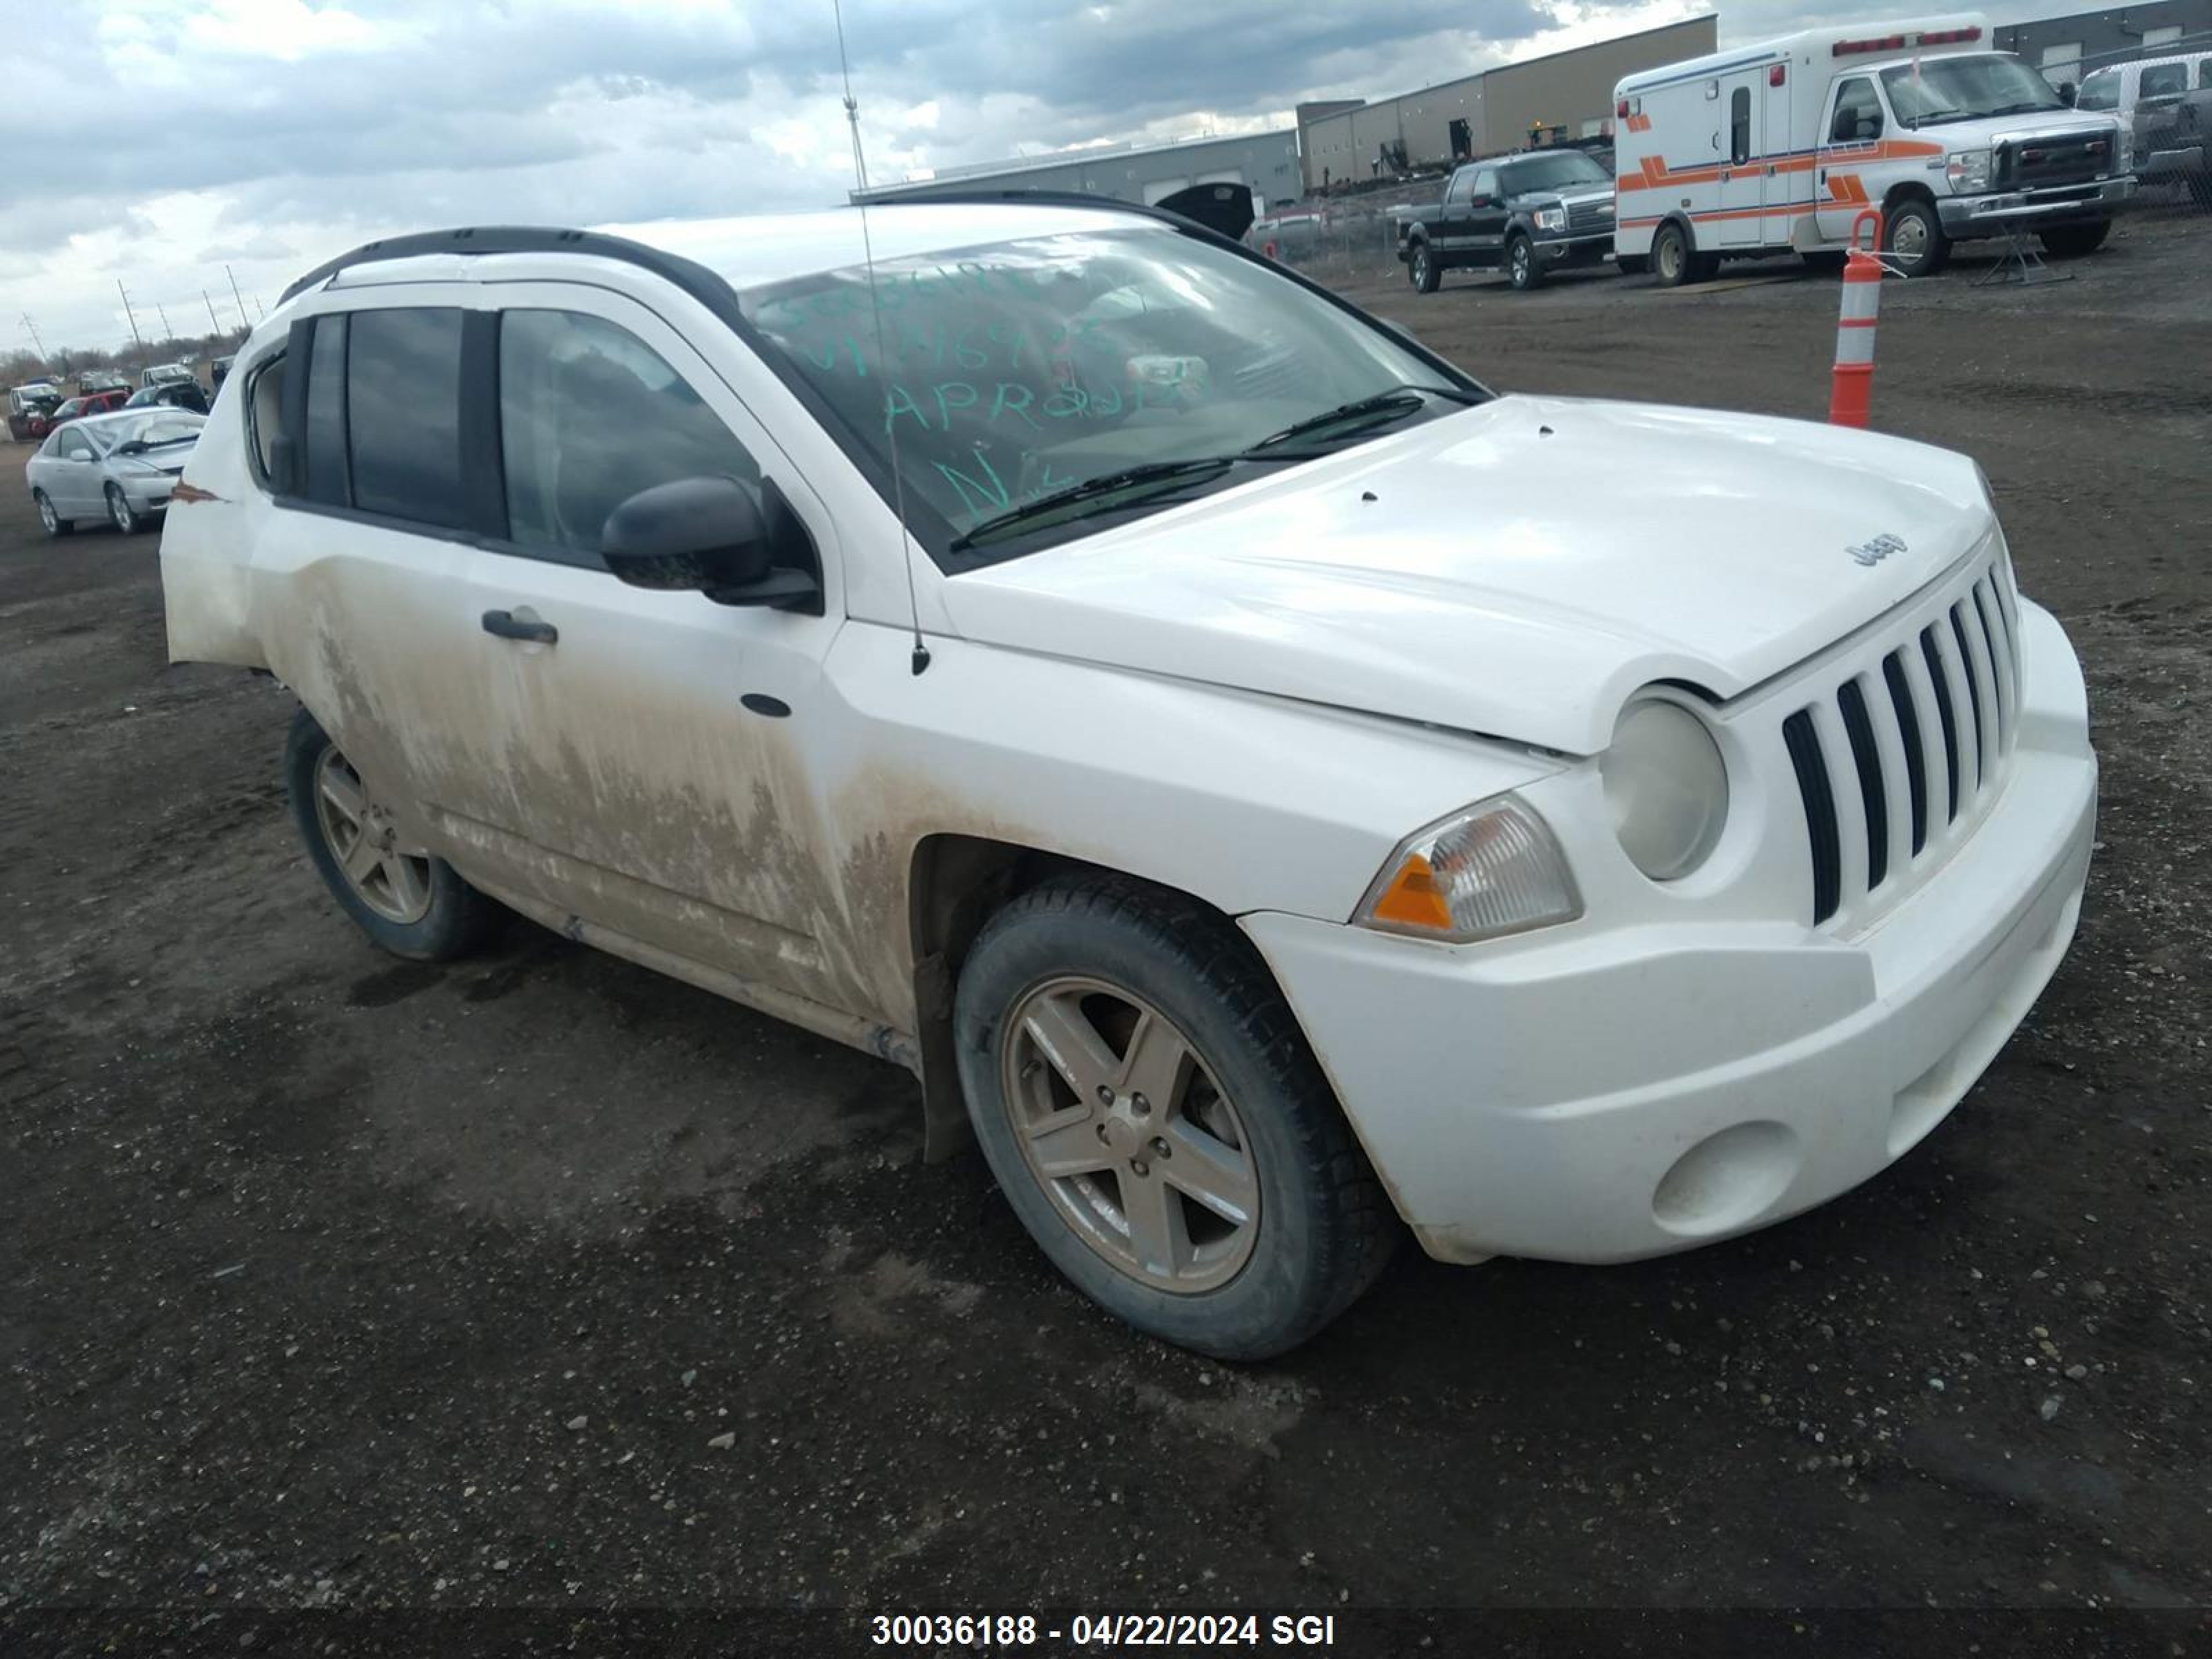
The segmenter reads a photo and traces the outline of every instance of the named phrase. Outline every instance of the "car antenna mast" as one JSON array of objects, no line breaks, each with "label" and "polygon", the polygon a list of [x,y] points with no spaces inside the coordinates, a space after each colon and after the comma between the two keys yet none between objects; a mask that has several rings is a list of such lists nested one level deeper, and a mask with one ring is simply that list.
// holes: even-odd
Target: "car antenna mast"
[{"label": "car antenna mast", "polygon": [[[887,352],[869,228],[867,178],[856,101],[853,94],[842,14],[842,0],[833,0],[843,92],[843,105],[850,133],[857,188],[855,195],[863,240],[864,264],[879,367],[887,377],[892,367]],[[914,569],[904,499],[902,472],[899,465],[897,429],[895,420],[886,427],[895,512],[899,531],[899,552],[905,570],[913,637],[911,671],[917,678],[926,671],[932,659],[920,627]]]}]

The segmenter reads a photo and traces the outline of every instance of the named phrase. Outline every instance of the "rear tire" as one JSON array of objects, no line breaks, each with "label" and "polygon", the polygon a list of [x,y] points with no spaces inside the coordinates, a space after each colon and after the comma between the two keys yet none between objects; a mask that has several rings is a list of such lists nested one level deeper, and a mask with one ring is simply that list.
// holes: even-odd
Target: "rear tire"
[{"label": "rear tire", "polygon": [[76,521],[60,515],[44,490],[33,489],[33,495],[45,532],[50,539],[73,535],[76,528]]},{"label": "rear tire", "polygon": [[1545,274],[1528,236],[1517,234],[1509,240],[1505,251],[1505,269],[1510,284],[1516,291],[1527,292],[1542,285]]},{"label": "rear tire", "polygon": [[1659,286],[1672,289],[1698,279],[1698,259],[1686,233],[1678,222],[1669,222],[1660,226],[1654,238],[1650,256],[1651,268]]},{"label": "rear tire", "polygon": [[1937,210],[1930,201],[1910,197],[1888,211],[1882,222],[1882,248],[1891,256],[1890,266],[1908,279],[1931,276],[1941,271],[1948,263],[1952,251],[1951,240],[1942,228]]},{"label": "rear tire", "polygon": [[1436,293],[1440,286],[1442,272],[1426,241],[1417,241],[1411,250],[1408,264],[1409,281],[1416,291],[1425,295]]},{"label": "rear tire", "polygon": [[406,848],[362,781],[309,712],[304,707],[296,713],[288,739],[284,776],[295,819],[311,860],[343,909],[377,945],[393,955],[413,960],[440,961],[464,955],[481,941],[497,921],[498,907],[472,888],[443,860]]},{"label": "rear tire", "polygon": [[[992,1172],[1024,1226],[1067,1279],[1103,1307],[1149,1335],[1227,1360],[1265,1359],[1301,1344],[1347,1308],[1380,1273],[1401,1234],[1393,1213],[1296,1021],[1249,941],[1220,915],[1189,898],[1122,878],[1094,874],[1054,879],[1014,899],[985,927],[961,969],[954,1033],[967,1109]],[[1236,1198],[1242,1220],[1193,1193],[1198,1188]]]},{"label": "rear tire", "polygon": [[2112,223],[2108,218],[2087,223],[2057,227],[2040,232],[2039,237],[2046,253],[2054,258],[2069,258],[2086,256],[2097,251],[2109,236]]}]

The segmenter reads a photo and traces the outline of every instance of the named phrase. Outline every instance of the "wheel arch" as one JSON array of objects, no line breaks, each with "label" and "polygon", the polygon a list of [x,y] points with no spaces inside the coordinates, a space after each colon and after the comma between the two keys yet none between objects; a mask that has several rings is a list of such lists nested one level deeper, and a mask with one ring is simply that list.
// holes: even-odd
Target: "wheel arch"
[{"label": "wheel arch", "polygon": [[[956,989],[967,953],[991,917],[1017,896],[1056,877],[1089,875],[1133,881],[1203,906],[1234,927],[1234,917],[1209,899],[1170,884],[1040,847],[961,832],[936,832],[915,843],[909,865],[908,909],[915,1012],[924,1100],[925,1162],[942,1161],[972,1138],[957,1064],[952,1024]],[[1273,974],[1255,948],[1253,957],[1272,981]]]}]

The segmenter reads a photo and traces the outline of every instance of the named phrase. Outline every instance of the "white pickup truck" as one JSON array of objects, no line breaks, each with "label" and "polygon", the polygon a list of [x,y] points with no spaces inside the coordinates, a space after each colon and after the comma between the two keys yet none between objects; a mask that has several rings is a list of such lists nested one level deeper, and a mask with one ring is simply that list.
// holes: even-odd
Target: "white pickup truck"
[{"label": "white pickup truck", "polygon": [[1322,289],[1191,224],[1119,204],[1036,200],[908,202],[855,212],[593,233],[480,228],[374,243],[303,277],[240,351],[174,497],[161,550],[172,656],[269,669],[301,699],[285,768],[303,843],[343,909],[386,949],[431,958],[467,948],[492,903],[912,1068],[937,1151],[974,1135],[1020,1220],[1076,1285],[1144,1331],[1228,1358],[1279,1352],[1346,1308],[1407,1231],[1434,1257],[1620,1261],[1739,1234],[1838,1194],[1905,1154],[1959,1103],[2054,972],[2074,931],[2091,848],[2096,783],[2081,673],[2058,623],[2020,595],[1989,489],[1966,458],[1865,433],[1711,412],[1499,394]]}]

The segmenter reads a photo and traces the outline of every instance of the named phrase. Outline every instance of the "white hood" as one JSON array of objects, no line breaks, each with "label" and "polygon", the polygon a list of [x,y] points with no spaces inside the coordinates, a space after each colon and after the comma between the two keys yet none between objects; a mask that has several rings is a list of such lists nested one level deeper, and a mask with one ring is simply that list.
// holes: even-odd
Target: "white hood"
[{"label": "white hood", "polygon": [[[1586,755],[1602,747],[1627,696],[1658,679],[1686,679],[1725,699],[1780,672],[1895,606],[1972,550],[1993,525],[1978,471],[1966,457],[1913,443],[1814,424],[1664,407],[1513,395],[1124,526],[950,579],[944,597],[957,631],[976,641],[1437,724]],[[1867,544],[1887,536],[1905,544],[1871,558]]]}]

